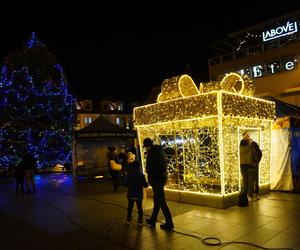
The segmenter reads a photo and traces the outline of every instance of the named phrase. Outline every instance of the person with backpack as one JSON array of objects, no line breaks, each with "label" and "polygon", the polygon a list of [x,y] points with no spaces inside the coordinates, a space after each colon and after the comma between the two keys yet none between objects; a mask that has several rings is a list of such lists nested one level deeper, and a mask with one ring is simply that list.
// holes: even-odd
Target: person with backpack
[{"label": "person with backpack", "polygon": [[165,198],[164,186],[166,185],[168,179],[167,166],[167,159],[162,147],[159,145],[153,145],[151,138],[146,138],[143,142],[143,147],[146,148],[147,152],[146,166],[146,170],[148,177],[148,182],[152,188],[154,205],[152,213],[150,219],[146,219],[146,223],[148,223],[151,227],[155,227],[158,214],[160,209],[161,209],[165,218],[165,223],[159,226],[160,228],[168,231],[173,230],[174,226],[171,214]]}]

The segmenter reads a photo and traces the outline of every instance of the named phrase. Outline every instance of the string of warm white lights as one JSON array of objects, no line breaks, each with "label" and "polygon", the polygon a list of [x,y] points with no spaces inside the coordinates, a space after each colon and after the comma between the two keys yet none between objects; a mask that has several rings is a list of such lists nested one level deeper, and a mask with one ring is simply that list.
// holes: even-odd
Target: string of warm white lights
[{"label": "string of warm white lights", "polygon": [[[201,91],[196,92],[191,78],[186,75],[165,80],[157,103],[134,108],[134,119],[140,142],[147,137],[153,138],[154,142],[163,146],[168,157],[168,163],[169,181],[167,187],[172,190],[195,192],[204,194],[225,195],[239,191],[240,185],[239,162],[239,143],[242,132],[250,128],[252,132],[259,135],[261,147],[263,151],[263,158],[260,165],[260,186],[270,182],[270,165],[271,125],[275,117],[275,103],[252,97],[254,88],[248,78],[233,73],[228,75],[220,82],[202,84]],[[143,163],[145,167],[144,149],[141,148]]]},{"label": "string of warm white lights", "polygon": [[244,43],[246,43],[249,38],[261,38],[261,34],[257,35],[258,34],[253,34],[248,32],[243,39],[240,39],[239,44],[236,49],[236,51],[239,51]]}]

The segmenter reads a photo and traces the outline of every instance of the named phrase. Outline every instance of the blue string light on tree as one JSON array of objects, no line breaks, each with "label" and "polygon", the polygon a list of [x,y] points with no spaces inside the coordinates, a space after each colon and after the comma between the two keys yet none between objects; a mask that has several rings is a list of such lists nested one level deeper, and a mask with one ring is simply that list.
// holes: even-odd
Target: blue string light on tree
[{"label": "blue string light on tree", "polygon": [[75,102],[74,98],[69,94],[65,75],[63,69],[54,56],[46,50],[44,45],[39,41],[33,32],[31,39],[27,42],[25,47],[10,54],[5,59],[0,78],[0,166],[8,167],[17,164],[20,159],[20,153],[28,150],[37,158],[39,168],[69,163],[71,159],[71,146],[73,135]]}]

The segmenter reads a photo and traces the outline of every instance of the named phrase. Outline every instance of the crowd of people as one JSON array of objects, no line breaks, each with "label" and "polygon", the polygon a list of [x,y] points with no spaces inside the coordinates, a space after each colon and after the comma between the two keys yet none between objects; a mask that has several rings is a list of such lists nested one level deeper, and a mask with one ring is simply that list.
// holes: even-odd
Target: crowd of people
[{"label": "crowd of people", "polygon": [[[168,178],[166,153],[165,153],[160,145],[154,145],[150,138],[146,138],[143,142],[143,146],[147,152],[146,167],[146,171],[148,179],[148,183],[142,169],[139,155],[137,157],[137,152],[135,148],[126,151],[122,150],[118,155],[116,151],[116,147],[108,147],[109,151],[107,154],[108,163],[112,180],[114,192],[118,192],[118,187],[121,183],[120,179],[126,187],[127,185],[127,193],[128,205],[126,223],[130,224],[132,217],[132,212],[134,204],[136,204],[138,211],[138,225],[142,227],[143,221],[143,210],[142,205],[144,189],[150,185],[152,187],[153,195],[153,200],[154,206],[150,218],[145,221],[151,227],[155,227],[156,225],[158,214],[161,209],[165,218],[165,223],[160,225],[160,228],[166,230],[173,230],[174,225],[170,211],[165,198],[164,186],[166,185]],[[117,170],[116,164],[121,164],[121,169]]]},{"label": "crowd of people", "polygon": [[[108,147],[107,159],[113,186],[113,191],[118,193],[120,184],[127,187],[127,194],[128,204],[126,222],[128,225],[132,220],[132,211],[135,203],[138,211],[138,225],[143,226],[143,209],[142,205],[144,194],[144,188],[151,186],[153,194],[153,209],[150,218],[145,221],[151,227],[155,227],[160,208],[165,218],[165,223],[160,225],[161,229],[172,230],[174,226],[171,213],[166,200],[164,188],[167,183],[168,179],[167,162],[166,155],[161,145],[154,145],[150,137],[143,140],[143,147],[145,148],[146,160],[146,165],[145,169],[147,176],[147,180],[141,164],[140,156],[134,147],[127,150],[121,149],[117,154],[117,148],[112,146]],[[240,142],[240,169],[242,177],[242,186],[239,199],[239,206],[248,206],[248,199],[255,200],[259,200],[259,163],[262,157],[262,152],[258,144],[250,136],[248,132],[244,132],[242,140]],[[20,163],[14,168],[14,176],[16,180],[16,191],[31,193],[36,191],[36,187],[34,179],[34,175],[37,169],[37,163],[35,157],[27,151],[22,156]],[[26,185],[24,188],[24,179]]]},{"label": "crowd of people", "polygon": [[[165,197],[165,192],[164,188],[167,183],[168,179],[167,162],[166,155],[161,145],[154,145],[150,137],[143,140],[143,147],[145,148],[146,160],[145,170],[147,175],[147,181],[145,176],[136,150],[132,149],[127,151],[121,150],[117,155],[115,147],[109,147],[109,151],[107,155],[113,186],[113,191],[118,193],[118,186],[122,183],[128,187],[127,193],[128,205],[126,223],[129,224],[132,219],[132,210],[135,202],[138,210],[138,225],[142,225],[143,219],[143,210],[142,206],[143,196],[143,189],[150,185],[153,193],[153,209],[150,218],[145,221],[151,227],[156,227],[158,214],[161,209],[165,219],[165,223],[160,225],[160,229],[171,230],[174,228],[172,216]],[[240,143],[240,169],[242,177],[242,185],[239,200],[239,206],[248,206],[248,200],[259,200],[259,163],[262,157],[262,152],[257,142],[251,139],[249,134],[246,130]],[[114,169],[111,165],[111,159],[122,167],[118,170]]]}]

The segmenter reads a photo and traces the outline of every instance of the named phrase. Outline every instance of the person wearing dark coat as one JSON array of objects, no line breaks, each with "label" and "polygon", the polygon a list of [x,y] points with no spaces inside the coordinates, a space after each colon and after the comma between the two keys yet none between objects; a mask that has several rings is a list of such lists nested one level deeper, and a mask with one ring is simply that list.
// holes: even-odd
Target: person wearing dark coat
[{"label": "person wearing dark coat", "polygon": [[259,198],[259,164],[262,157],[262,152],[257,142],[253,141],[250,136],[248,132],[247,131],[243,133],[243,139],[246,140],[251,147],[252,153],[252,177],[251,182],[252,180],[252,186],[251,184],[252,189],[250,195],[251,199],[256,200],[260,199]]},{"label": "person wearing dark coat", "polygon": [[254,184],[254,193],[253,198],[254,200],[258,200],[259,198],[259,163],[262,157],[262,152],[258,144],[254,141],[252,141],[251,144],[256,155],[253,160],[254,171],[253,175],[254,174],[253,178]]},{"label": "person wearing dark coat", "polygon": [[108,165],[109,167],[111,178],[112,176],[113,188],[114,192],[118,192],[118,188],[120,184],[120,171],[111,169],[110,162],[110,160],[114,160],[117,163],[119,163],[119,161],[118,157],[116,153],[116,148],[114,147],[108,147],[109,151],[107,154]]},{"label": "person wearing dark coat", "polygon": [[125,178],[127,170],[127,155],[124,149],[121,149],[121,152],[117,155],[119,162],[122,166],[122,168],[120,174],[120,179],[123,180]]},{"label": "person wearing dark coat", "polygon": [[165,198],[164,186],[166,185],[168,179],[167,166],[167,160],[166,155],[160,145],[153,145],[151,138],[146,138],[143,142],[143,147],[145,147],[147,151],[146,167],[146,171],[148,176],[148,182],[152,188],[154,205],[151,217],[145,221],[152,227],[155,227],[158,214],[160,209],[161,209],[164,215],[165,219],[165,223],[159,226],[162,228],[160,229],[171,230],[175,227],[174,226],[171,214]]},{"label": "person wearing dark coat", "polygon": [[21,164],[20,162],[20,167],[24,169],[26,181],[27,193],[30,193],[32,187],[32,191],[35,192],[36,190],[35,182],[34,177],[34,173],[36,172],[37,168],[36,158],[31,154],[28,152],[22,156]]},{"label": "person wearing dark coat", "polygon": [[128,189],[127,194],[128,204],[127,215],[127,219],[126,221],[128,225],[131,222],[132,218],[132,212],[134,204],[134,201],[137,205],[138,213],[138,225],[142,227],[143,219],[143,210],[142,206],[143,196],[143,188],[147,188],[149,186],[146,180],[145,175],[141,173],[140,163],[136,160],[136,156],[132,152],[128,152],[127,166],[127,170],[126,185]]},{"label": "person wearing dark coat", "polygon": [[252,152],[253,148],[250,144],[246,139],[242,139],[240,143],[240,168],[243,179],[242,184],[243,182],[242,189],[242,193],[245,195],[249,194],[250,196],[253,192],[253,159]]},{"label": "person wearing dark coat", "polygon": [[20,192],[19,191],[20,188],[22,193],[24,192],[24,175],[25,175],[23,166],[20,164],[16,166],[14,170],[14,176],[16,180],[16,192]]}]

